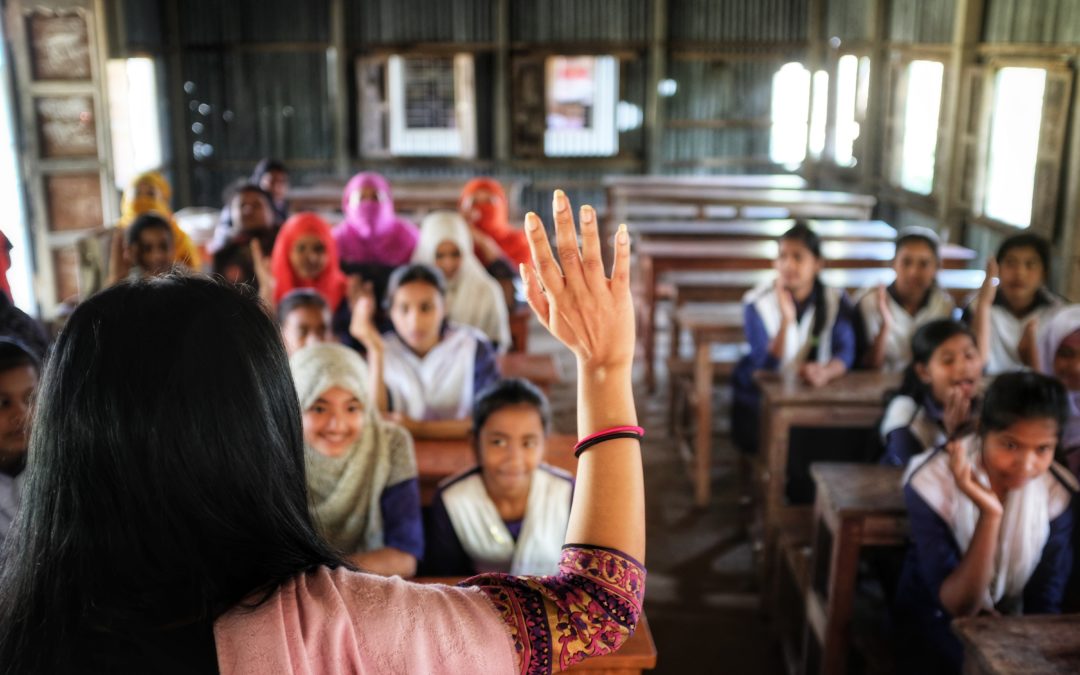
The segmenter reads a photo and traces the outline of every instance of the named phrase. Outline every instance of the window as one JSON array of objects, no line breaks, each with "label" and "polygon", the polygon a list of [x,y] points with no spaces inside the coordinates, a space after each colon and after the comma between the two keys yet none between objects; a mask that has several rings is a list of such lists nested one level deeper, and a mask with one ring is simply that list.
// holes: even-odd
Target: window
[{"label": "window", "polygon": [[159,99],[156,62],[152,59],[147,58],[111,59],[107,65],[111,132],[113,151],[115,184],[122,190],[139,173],[160,167],[162,163],[162,128],[159,112]]},{"label": "window", "polygon": [[612,156],[618,153],[618,131],[616,123],[617,116],[619,61],[613,56],[551,56],[545,60],[545,116],[544,155],[552,157],[594,156]]},{"label": "window", "polygon": [[916,60],[910,62],[904,70],[901,99],[903,107],[901,126],[899,131],[900,157],[898,181],[900,186],[907,190],[929,196],[933,190],[941,95],[944,65],[936,61]]},{"label": "window", "polygon": [[811,77],[809,71],[799,63],[784,64],[773,76],[772,87],[770,153],[770,161],[795,169],[806,158]]},{"label": "window", "polygon": [[838,61],[836,85],[836,114],[834,150],[833,156],[837,165],[844,167],[853,167],[858,163],[855,154],[855,143],[861,133],[861,123],[865,119],[867,107],[870,63],[869,58],[849,54],[841,57]]},{"label": "window", "polygon": [[827,71],[819,70],[813,74],[813,90],[810,115],[810,126],[808,142],[808,150],[811,157],[816,160],[821,158],[825,147],[828,105],[829,76]]},{"label": "window", "polygon": [[476,156],[475,101],[473,58],[467,54],[459,54],[451,57],[391,56],[387,63],[387,84],[389,120],[389,154],[395,156],[446,156],[471,158]]},{"label": "window", "polygon": [[993,101],[991,116],[983,211],[986,216],[1003,222],[1021,227],[1029,227],[1031,220],[1047,70],[1037,68],[1005,67],[997,71],[994,78]]},{"label": "window", "polygon": [[[31,271],[32,260],[29,234],[26,224],[26,211],[23,199],[22,178],[18,161],[15,120],[11,111],[16,102],[10,79],[7,49],[0,49],[0,145],[5,151],[0,154],[0,215],[3,224],[0,228],[11,244],[11,266],[8,272],[8,279],[15,305],[32,315],[36,313],[37,305],[33,290]],[[0,33],[4,30],[4,15],[0,11]]]}]

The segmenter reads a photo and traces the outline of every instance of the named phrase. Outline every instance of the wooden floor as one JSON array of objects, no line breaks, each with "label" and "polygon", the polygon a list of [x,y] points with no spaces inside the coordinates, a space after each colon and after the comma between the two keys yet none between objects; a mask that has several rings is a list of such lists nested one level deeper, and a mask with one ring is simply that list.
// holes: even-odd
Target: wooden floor
[{"label": "wooden floor", "polygon": [[[742,531],[747,514],[736,498],[735,449],[726,436],[718,435],[710,506],[701,512],[692,510],[692,487],[679,455],[670,443],[666,429],[667,417],[666,383],[662,378],[654,396],[645,395],[642,379],[643,370],[638,363],[636,382],[638,412],[647,433],[644,445],[648,521],[646,610],[658,652],[657,675],[720,672],[726,675],[783,673],[778,645],[769,638],[768,627],[759,610],[759,596],[751,559],[751,548]],[[573,358],[533,323],[529,351],[558,353],[567,380],[551,389],[555,432],[575,432],[575,399]],[[726,414],[718,411],[717,426],[723,431]],[[657,353],[666,354],[666,343],[662,342]],[[666,331],[661,331],[660,340],[666,340]]]}]

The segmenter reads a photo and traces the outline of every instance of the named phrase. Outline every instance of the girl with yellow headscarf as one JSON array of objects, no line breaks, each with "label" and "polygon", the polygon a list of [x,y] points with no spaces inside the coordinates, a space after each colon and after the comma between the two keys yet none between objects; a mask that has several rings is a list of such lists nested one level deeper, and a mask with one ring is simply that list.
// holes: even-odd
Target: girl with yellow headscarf
[{"label": "girl with yellow headscarf", "polygon": [[121,200],[121,216],[118,226],[125,229],[140,215],[150,212],[155,212],[168,220],[172,229],[175,246],[175,255],[174,262],[184,265],[193,270],[199,270],[201,266],[200,255],[192,239],[176,223],[170,206],[171,186],[161,173],[154,171],[148,171],[137,175],[130,183]]}]

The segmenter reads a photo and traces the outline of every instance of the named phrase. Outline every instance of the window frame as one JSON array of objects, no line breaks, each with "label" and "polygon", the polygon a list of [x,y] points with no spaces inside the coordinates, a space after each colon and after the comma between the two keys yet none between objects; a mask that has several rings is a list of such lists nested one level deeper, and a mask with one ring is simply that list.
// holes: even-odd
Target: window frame
[{"label": "window frame", "polygon": [[[918,50],[914,49],[894,50],[889,53],[885,108],[886,118],[883,142],[884,160],[882,167],[883,192],[902,197],[900,201],[905,202],[918,210],[933,213],[945,192],[945,158],[949,134],[945,125],[947,121],[946,111],[949,92],[949,75],[950,61],[945,51],[934,49]],[[916,61],[934,61],[942,64],[943,69],[934,157],[934,174],[930,192],[926,194],[917,192],[903,186],[900,179],[903,163],[904,119],[906,108],[909,65]]]}]

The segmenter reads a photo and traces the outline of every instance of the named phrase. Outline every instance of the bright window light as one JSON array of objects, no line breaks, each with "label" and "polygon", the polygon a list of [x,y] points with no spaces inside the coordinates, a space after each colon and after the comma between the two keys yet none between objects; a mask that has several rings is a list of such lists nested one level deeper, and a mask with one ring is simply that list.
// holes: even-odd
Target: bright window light
[{"label": "bright window light", "polygon": [[[562,157],[585,156],[614,156],[618,151],[617,104],[618,93],[619,61],[615,56],[551,56],[546,61],[546,129],[544,139],[545,155]],[[627,108],[623,107],[621,123],[627,122]]]},{"label": "bright window light", "polygon": [[907,68],[905,106],[903,120],[900,177],[900,184],[903,188],[920,194],[929,195],[933,192],[934,170],[939,122],[941,92],[944,67],[941,62],[917,60],[911,62]]},{"label": "bright window light", "polygon": [[838,64],[836,86],[837,103],[836,114],[835,161],[840,166],[849,167],[855,165],[854,150],[854,143],[860,132],[860,126],[856,119],[856,109],[859,87],[859,58],[854,55],[845,55],[840,58]]},{"label": "bright window light", "polygon": [[819,159],[824,152],[828,111],[828,101],[829,75],[827,71],[819,70],[814,73],[813,80],[813,96],[811,104],[811,116],[808,149],[812,158]]},{"label": "bright window light", "polygon": [[1008,67],[996,71],[986,181],[984,211],[986,216],[1020,227],[1030,226],[1046,73],[1045,69]]},{"label": "bright window light", "polygon": [[[15,127],[12,111],[15,101],[9,78],[8,49],[0,49],[0,150],[0,185],[0,229],[12,245],[11,266],[7,276],[15,305],[32,315],[36,314],[37,308],[31,280],[31,257],[20,171],[17,161]],[[0,12],[0,32],[3,32],[4,13]]]},{"label": "bright window light", "polygon": [[136,174],[160,167],[162,163],[162,133],[159,115],[159,101],[155,61],[149,58],[111,59],[107,65],[111,131],[114,161],[114,178],[118,188],[124,188]]},{"label": "bright window light", "polygon": [[810,91],[810,73],[802,64],[793,62],[784,65],[774,74],[772,83],[770,159],[774,163],[794,168],[803,162],[806,156]]}]

